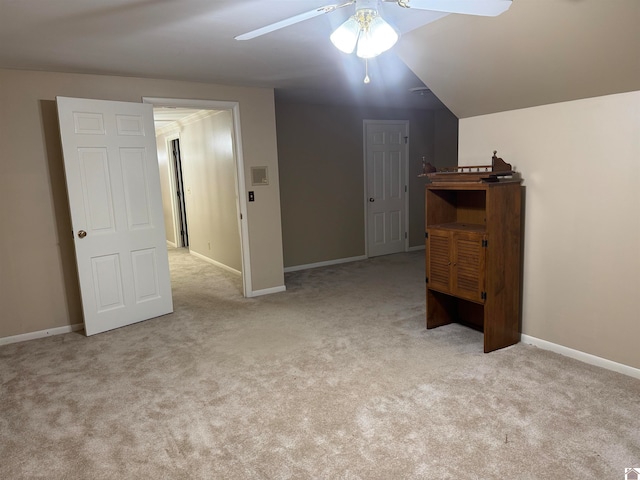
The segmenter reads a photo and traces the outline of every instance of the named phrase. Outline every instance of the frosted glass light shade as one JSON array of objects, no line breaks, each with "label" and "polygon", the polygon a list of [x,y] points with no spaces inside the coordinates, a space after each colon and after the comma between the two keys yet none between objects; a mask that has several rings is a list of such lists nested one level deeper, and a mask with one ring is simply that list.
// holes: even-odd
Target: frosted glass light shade
[{"label": "frosted glass light shade", "polygon": [[358,41],[356,53],[358,57],[367,59],[374,57],[378,54],[375,49],[375,43],[369,30],[362,32]]},{"label": "frosted glass light shade", "polygon": [[376,16],[372,21],[369,28],[372,44],[372,49],[376,52],[375,56],[391,48],[398,41],[398,34],[382,17]]},{"label": "frosted glass light shade", "polygon": [[358,57],[363,58],[372,58],[389,49],[396,43],[399,37],[397,32],[374,10],[364,10],[362,9],[357,11],[355,15],[351,17],[337,28],[331,35],[330,39],[334,46],[344,53],[351,54],[355,49]]},{"label": "frosted glass light shade", "polygon": [[353,52],[358,41],[360,30],[360,26],[357,20],[352,16],[335,30],[329,38],[336,48],[345,53],[349,54]]}]

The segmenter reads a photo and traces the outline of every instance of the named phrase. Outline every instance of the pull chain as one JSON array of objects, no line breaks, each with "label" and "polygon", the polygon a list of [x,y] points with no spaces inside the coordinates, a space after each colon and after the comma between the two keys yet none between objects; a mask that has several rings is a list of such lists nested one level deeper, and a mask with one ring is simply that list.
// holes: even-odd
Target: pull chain
[{"label": "pull chain", "polygon": [[368,73],[368,59],[365,59],[365,73],[364,84],[368,84],[370,83],[370,79]]}]

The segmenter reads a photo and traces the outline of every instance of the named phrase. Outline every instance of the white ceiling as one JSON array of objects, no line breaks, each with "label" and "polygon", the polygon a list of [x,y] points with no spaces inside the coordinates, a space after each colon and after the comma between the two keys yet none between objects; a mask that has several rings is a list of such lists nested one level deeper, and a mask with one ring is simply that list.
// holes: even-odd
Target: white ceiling
[{"label": "white ceiling", "polygon": [[[353,13],[353,5],[251,40],[236,41],[235,36],[276,21],[332,3],[330,0],[0,0],[0,68],[8,68],[135,76],[275,88],[280,99],[305,98],[311,101],[369,105],[386,107],[407,106],[437,109],[443,105],[432,95],[419,96],[408,93],[409,89],[424,85],[391,50],[369,62],[370,85],[363,85],[364,62],[355,56],[341,53],[329,42],[329,33]],[[393,3],[384,3],[382,7],[384,17],[403,34],[445,16],[441,13],[404,9]]]},{"label": "white ceiling", "polygon": [[[403,9],[393,3],[382,3],[383,16],[402,33],[398,44],[369,63],[371,84],[363,85],[364,63],[353,54],[348,56],[335,49],[328,39],[330,32],[353,12],[353,5],[251,40],[237,42],[233,37],[257,28],[340,0],[0,0],[0,68],[11,68],[119,75],[274,88],[278,100],[303,99],[308,102],[389,107],[442,108],[444,103],[458,118],[640,89],[640,0],[514,0],[510,10],[497,17],[482,17]],[[438,96],[410,94],[409,89],[426,85]]]},{"label": "white ceiling", "polygon": [[202,110],[187,108],[165,107],[153,107],[154,121],[156,131],[162,128],[171,126],[175,123],[180,121],[186,117],[199,113]]}]

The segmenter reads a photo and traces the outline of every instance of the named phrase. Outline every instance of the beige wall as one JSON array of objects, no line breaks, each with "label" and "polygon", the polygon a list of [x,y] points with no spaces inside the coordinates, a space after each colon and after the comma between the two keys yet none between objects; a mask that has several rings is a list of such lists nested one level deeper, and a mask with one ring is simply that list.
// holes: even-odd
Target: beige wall
[{"label": "beige wall", "polygon": [[640,91],[511,111],[460,120],[459,161],[460,165],[485,163],[495,148],[503,159],[522,172],[526,191],[523,320],[523,333],[541,339],[640,369],[638,342],[640,331]]},{"label": "beige wall", "polygon": [[457,153],[457,119],[447,110],[440,111],[388,109],[384,110],[276,102],[276,111],[279,160],[280,172],[284,259],[287,267],[365,255],[364,203],[363,120],[410,120],[409,185],[410,246],[424,246],[424,179],[418,177],[422,155],[426,155],[433,165],[456,165]]},{"label": "beige wall", "polygon": [[254,291],[284,286],[279,198],[279,190],[273,90],[235,87],[185,82],[123,77],[0,70],[0,220],[2,227],[0,238],[0,338],[80,323],[82,319],[62,161],[55,96],[63,96],[139,102],[145,97],[183,98],[239,102],[245,177],[248,184],[251,166],[268,165],[272,180],[268,187],[264,187],[256,201],[247,205],[247,219],[252,269],[251,282]]},{"label": "beige wall", "polygon": [[[237,204],[236,160],[233,144],[233,122],[231,110],[212,111],[207,114],[197,115],[195,121],[187,120],[179,125],[180,146],[189,240],[189,250],[239,272],[242,270]],[[157,134],[159,158],[171,158],[167,149],[167,138],[175,138],[175,133]],[[165,190],[168,185],[162,185],[163,204],[170,203],[165,213],[165,223],[168,215],[173,226],[171,199],[171,190]],[[159,160],[162,173],[161,178],[167,176],[168,163]],[[175,243],[175,228],[168,226],[168,241],[172,236]]]},{"label": "beige wall", "polygon": [[172,188],[171,169],[169,163],[173,161],[167,145],[167,139],[178,135],[178,131],[174,134],[159,134],[156,131],[156,145],[158,160],[164,222],[165,228],[166,239],[169,244],[174,247],[178,246],[178,239],[176,236],[176,230],[174,222],[174,210]]}]

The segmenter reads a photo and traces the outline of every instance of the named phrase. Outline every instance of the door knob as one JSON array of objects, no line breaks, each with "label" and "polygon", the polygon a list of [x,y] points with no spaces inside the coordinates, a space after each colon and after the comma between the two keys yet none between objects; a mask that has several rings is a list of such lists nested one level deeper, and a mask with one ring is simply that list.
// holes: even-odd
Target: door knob
[{"label": "door knob", "polygon": [[370,197],[369,200],[369,202],[373,202],[376,200],[372,197]]},{"label": "door knob", "polygon": [[78,235],[79,238],[83,238],[86,237],[87,233],[87,232],[83,230],[79,230],[77,235]]}]

